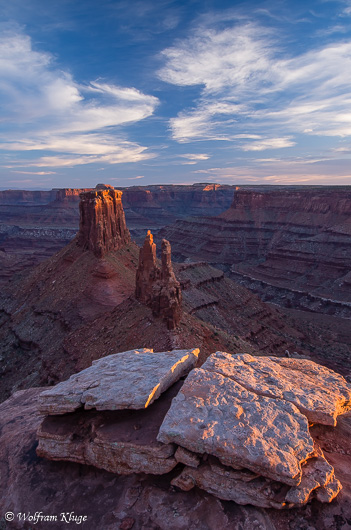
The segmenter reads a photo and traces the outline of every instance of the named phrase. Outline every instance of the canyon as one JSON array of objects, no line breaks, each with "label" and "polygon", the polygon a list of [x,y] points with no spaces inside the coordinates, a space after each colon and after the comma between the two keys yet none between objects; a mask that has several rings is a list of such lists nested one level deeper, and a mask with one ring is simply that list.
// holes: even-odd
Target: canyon
[{"label": "canyon", "polygon": [[[80,230],[68,243],[52,256],[41,262],[43,255],[25,246],[20,250],[40,261],[34,269],[21,259],[18,264],[8,246],[3,254],[8,266],[3,268],[3,287],[0,302],[0,368],[2,376],[0,395],[3,400],[14,391],[36,385],[52,384],[87,366],[95,359],[121,349],[137,348],[145,344],[156,351],[197,346],[201,349],[201,363],[212,351],[225,350],[240,352],[300,356],[308,357],[350,377],[351,371],[349,319],[336,315],[332,305],[327,314],[321,313],[318,305],[314,311],[279,305],[280,300],[266,294],[259,296],[247,288],[237,270],[254,262],[258,271],[264,252],[269,256],[277,248],[269,238],[272,233],[263,222],[265,214],[272,221],[273,213],[259,208],[260,200],[270,201],[271,191],[236,190],[233,206],[217,217],[201,217],[180,221],[156,232],[155,239],[160,250],[163,263],[159,262],[152,234],[143,232],[144,245],[141,254],[130,233],[124,210],[124,192],[115,190],[110,186],[98,185],[95,190],[81,191]],[[280,225],[275,225],[276,239],[293,240],[298,214],[281,212]],[[197,209],[222,188],[195,186],[190,188],[197,201],[193,208]],[[79,190],[59,190],[60,198],[72,206],[67,211],[79,211]],[[44,203],[55,195],[50,192],[30,192],[22,195],[14,194],[13,201],[33,202],[33,194]],[[319,226],[334,223],[336,214],[333,210],[327,214],[318,214],[310,230],[322,230]],[[346,227],[347,201],[337,214]],[[232,216],[248,217],[241,232]],[[291,193],[280,189],[274,191],[276,209],[281,203],[281,193]],[[316,211],[325,208],[327,192],[323,190],[321,203],[317,201]],[[296,219],[279,232],[278,228],[287,217]],[[173,258],[179,258],[180,249],[186,263],[171,262],[171,245]],[[193,261],[201,256],[217,262],[215,268],[203,260]],[[294,208],[300,203],[299,192],[294,192]],[[256,192],[258,196],[256,209],[252,210],[252,198]],[[38,245],[45,249],[46,241],[38,238]],[[166,195],[160,194],[171,202],[169,186]],[[344,312],[348,301],[339,300]],[[167,233],[169,239],[162,243],[161,237]],[[251,257],[261,252],[258,260]],[[313,193],[307,189],[307,198]],[[258,245],[258,235],[263,241]]]},{"label": "canyon", "polygon": [[[133,240],[124,206],[126,192],[101,183],[95,189],[59,191],[70,206],[67,218],[59,206],[55,215],[58,231],[61,215],[74,237],[57,240],[58,251],[43,261],[45,251],[29,263],[16,262],[16,238],[4,237],[3,260],[8,259],[8,274],[3,274],[0,302],[0,386],[1,412],[0,449],[6,456],[2,464],[1,502],[14,511],[61,511],[63,483],[70,494],[65,510],[77,513],[77,505],[89,519],[90,528],[168,528],[170,519],[175,528],[233,528],[237,527],[297,530],[317,523],[320,529],[347,529],[351,503],[350,412],[351,401],[348,296],[338,298],[328,313],[321,307],[283,307],[284,298],[268,303],[245,286],[244,276],[269,261],[277,250],[307,239],[301,211],[310,211],[310,238],[331,230],[335,259],[328,270],[326,260],[318,271],[320,285],[305,282],[310,296],[321,297],[319,289],[332,289],[338,272],[346,277],[348,247],[335,236],[339,225],[347,228],[349,203],[340,194],[333,209],[325,206],[329,198],[312,189],[302,205],[300,190],[293,190],[289,210],[282,208],[282,190],[237,190],[228,207],[216,188],[181,191],[192,194],[194,217],[173,222],[176,209],[188,210],[182,193],[168,213],[165,203],[173,201],[170,190],[161,193],[164,210],[171,224],[162,228],[163,219],[154,197],[149,211],[155,210],[155,234],[140,220],[135,224],[141,249]],[[39,220],[52,193],[35,197],[45,204],[35,206]],[[36,255],[29,238],[18,254]],[[78,233],[68,225],[80,213]],[[12,199],[34,202],[32,193]],[[288,292],[292,284],[281,284],[276,271],[277,285]],[[30,528],[25,524],[14,522],[14,528]],[[202,216],[206,207],[215,217]],[[299,239],[296,234],[299,221],[302,227]],[[308,273],[299,272],[302,284]],[[297,267],[286,258],[286,266]],[[330,285],[323,281],[330,274]]]},{"label": "canyon", "polygon": [[71,242],[53,256],[37,266],[28,273],[26,269],[13,278],[3,289],[0,304],[1,374],[0,395],[3,400],[16,390],[36,385],[52,384],[87,366],[95,359],[113,353],[117,349],[139,348],[143,344],[157,351],[193,347],[194,341],[201,349],[201,363],[213,351],[224,349],[239,351],[285,354],[286,350],[301,355],[311,355],[334,367],[345,371],[349,368],[345,360],[345,346],[337,341],[330,341],[328,356],[325,360],[325,341],[313,339],[314,328],[304,331],[296,328],[294,321],[280,314],[278,309],[270,307],[249,291],[226,277],[222,271],[213,268],[204,262],[183,264],[171,263],[171,248],[167,241],[163,241],[161,263],[157,260],[155,245],[149,232],[141,250],[130,238],[121,201],[122,193],[107,186],[97,186],[96,190],[86,191],[81,194],[81,219],[79,232]]},{"label": "canyon", "polygon": [[203,260],[226,271],[229,275],[262,295],[263,299],[284,305],[346,317],[351,317],[351,285],[350,280],[351,244],[351,187],[304,188],[289,187],[277,189],[237,188],[230,208],[214,218],[206,217],[183,220],[161,230],[161,236],[167,237],[173,246],[173,252],[176,259]]},{"label": "canyon", "polygon": [[[91,191],[91,189],[75,189],[67,188],[44,191],[0,190],[0,284],[7,281],[13,274],[37,264],[51,256],[70,242],[76,234],[79,227],[79,209],[80,193]],[[147,229],[157,232],[161,227],[174,222],[178,219],[192,215],[218,215],[229,207],[232,200],[234,187],[215,184],[197,184],[187,186],[157,185],[142,187],[121,188],[123,195],[123,205],[129,229],[132,237],[138,244],[142,244]]]}]

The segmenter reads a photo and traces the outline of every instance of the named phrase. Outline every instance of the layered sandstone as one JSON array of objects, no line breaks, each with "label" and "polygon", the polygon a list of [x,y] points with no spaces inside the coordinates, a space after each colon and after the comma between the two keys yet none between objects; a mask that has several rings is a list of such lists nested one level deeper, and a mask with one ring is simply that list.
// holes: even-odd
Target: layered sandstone
[{"label": "layered sandstone", "polygon": [[181,309],[182,299],[180,285],[174,274],[171,259],[171,247],[168,241],[162,239],[161,252],[161,267],[159,267],[156,256],[156,246],[153,240],[153,236],[149,230],[143,246],[140,250],[139,259],[139,264],[136,277],[136,298],[146,305],[150,306],[155,317],[161,317],[167,324],[168,329],[174,329],[179,323],[181,316]]},{"label": "layered sandstone", "polygon": [[205,369],[193,369],[171,406],[160,429],[158,440],[167,443],[175,443],[191,451],[202,455],[207,453],[217,457],[222,464],[235,468],[246,468],[258,474],[289,485],[294,486],[300,484],[302,473],[301,463],[307,460],[313,452],[313,441],[309,432],[307,418],[299,412],[295,406],[286,401],[263,397],[249,391],[231,379]]},{"label": "layered sandstone", "polygon": [[[43,388],[34,388],[14,393],[6,402],[0,404],[0,454],[4,456],[0,461],[0,512],[4,514],[10,511],[16,515],[14,521],[7,524],[9,529],[22,530],[27,523],[17,518],[18,513],[59,514],[63,511],[80,516],[86,516],[88,520],[77,526],[110,530],[131,527],[136,530],[151,528],[182,530],[205,530],[212,529],[231,530],[238,528],[290,529],[313,528],[320,530],[329,530],[337,527],[347,529],[351,510],[351,461],[350,448],[351,418],[349,414],[341,416],[335,428],[320,426],[323,432],[318,432],[319,441],[328,445],[327,454],[335,469],[335,473],[343,483],[342,493],[331,503],[316,502],[302,509],[286,510],[259,508],[249,504],[242,506],[220,500],[215,494],[210,494],[199,487],[184,491],[178,487],[169,487],[169,475],[157,478],[153,475],[134,474],[130,475],[118,475],[99,468],[66,461],[53,461],[36,456],[37,431],[43,419],[38,410],[38,396]],[[49,526],[47,522],[29,523],[30,527],[42,529]],[[247,489],[258,480],[244,483],[236,483],[236,488],[246,485]],[[222,474],[219,479],[224,486],[228,478]],[[132,429],[139,434],[142,429],[134,429],[135,422]],[[156,404],[142,412],[151,411]],[[256,490],[255,499],[261,493]]]},{"label": "layered sandstone", "polygon": [[[346,411],[345,402],[349,405],[351,388],[341,376],[306,360],[261,358],[244,354],[236,356],[218,352],[208,358],[201,368],[191,372],[172,404],[160,428],[158,441],[180,444],[174,456],[177,461],[185,464],[185,468],[171,483],[186,492],[196,486],[224,500],[230,500],[240,504],[252,504],[264,508],[289,508],[302,506],[314,499],[327,504],[336,497],[341,489],[341,484],[335,476],[333,467],[326,459],[320,447],[313,442],[305,413],[321,423],[337,425],[329,420]],[[287,373],[286,379],[280,369],[279,360]],[[273,367],[276,360],[279,367]],[[300,412],[293,402],[300,406]]]},{"label": "layered sandstone", "polygon": [[351,187],[287,187],[237,188],[231,207],[216,218],[205,217],[179,221],[174,225],[161,230],[160,234],[171,242],[175,256],[179,259],[205,260],[230,272],[236,280],[262,294],[265,298],[284,305],[289,303],[294,307],[349,317],[351,313],[351,291],[348,276],[351,257]]},{"label": "layered sandstone", "polygon": [[[181,382],[174,385],[159,397],[151,407],[137,410],[99,411],[79,411],[69,414],[57,416],[50,415],[45,418],[38,431],[39,444],[37,450],[39,456],[53,460],[63,460],[91,465],[97,468],[122,475],[127,475],[135,473],[146,473],[156,475],[166,474],[178,464],[174,456],[175,448],[173,444],[162,444],[156,440],[159,428],[174,396],[181,386]],[[124,372],[124,377],[130,384],[132,380]],[[162,357],[163,354],[153,354]],[[145,374],[147,378],[151,374]]]},{"label": "layered sandstone", "polygon": [[108,356],[94,362],[92,366],[41,394],[39,400],[40,411],[50,415],[45,418],[38,432],[39,441],[37,455],[54,460],[66,460],[92,465],[114,473],[124,474],[139,473],[164,474],[170,471],[178,464],[174,457],[175,445],[159,443],[156,439],[161,424],[173,398],[183,383],[174,384],[194,366],[200,350],[196,349],[190,351],[176,350],[170,352],[154,353],[148,349],[141,349]]},{"label": "layered sandstone", "polygon": [[223,500],[232,501],[241,505],[251,504],[263,508],[273,508],[277,509],[299,507],[314,499],[324,503],[331,502],[337,495],[341,489],[340,484],[335,476],[333,467],[325,460],[324,456],[320,455],[309,459],[302,469],[302,477],[300,485],[287,488],[285,484],[268,479],[246,470],[235,470],[224,466],[212,459],[196,468],[186,466],[176,478],[172,480],[172,485],[176,486],[185,491],[189,491],[196,486],[210,493]]},{"label": "layered sandstone", "polygon": [[102,257],[111,251],[118,250],[130,242],[130,235],[126,225],[125,217],[122,204],[122,192],[109,187],[103,187],[98,185],[96,190],[87,192],[81,194],[80,209],[80,223],[79,232],[77,236],[77,245],[85,250],[91,250],[98,258]]}]

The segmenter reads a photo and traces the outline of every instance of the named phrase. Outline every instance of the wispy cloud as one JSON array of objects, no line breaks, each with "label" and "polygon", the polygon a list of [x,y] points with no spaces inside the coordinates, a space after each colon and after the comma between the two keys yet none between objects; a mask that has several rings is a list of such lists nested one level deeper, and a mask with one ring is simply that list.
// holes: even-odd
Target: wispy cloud
[{"label": "wispy cloud", "polygon": [[275,138],[263,139],[259,141],[254,141],[250,143],[244,144],[241,146],[242,150],[247,151],[262,151],[268,149],[279,149],[287,147],[291,147],[295,145],[295,141],[292,141],[290,137],[283,137],[281,138]]},{"label": "wispy cloud", "polygon": [[[7,133],[0,136],[0,148],[9,151],[37,151],[61,153],[60,156],[43,156],[29,165],[60,167],[87,163],[104,162],[111,164],[144,160],[154,156],[144,147],[128,141],[121,133],[121,127],[144,119],[152,115],[158,104],[158,99],[153,96],[145,94],[133,87],[121,87],[98,80],[84,85],[77,83],[69,72],[62,71],[55,66],[54,58],[48,53],[33,49],[31,39],[18,30],[4,31],[0,41],[0,73],[1,121],[7,128]],[[66,156],[69,152],[79,156],[74,157]]]},{"label": "wispy cloud", "polygon": [[215,182],[226,182],[235,184],[242,183],[248,183],[257,184],[261,183],[274,184],[326,184],[345,185],[349,183],[351,179],[350,168],[350,161],[334,157],[326,157],[324,158],[311,158],[306,160],[302,157],[278,158],[270,158],[262,159],[256,158],[248,160],[241,160],[237,166],[219,167],[215,167],[193,171],[193,174],[201,174],[201,180]]},{"label": "wispy cloud", "polygon": [[187,153],[189,154],[184,154],[178,155],[182,158],[185,158],[189,160],[197,162],[197,161],[201,161],[208,160],[210,157],[210,155],[202,153],[196,153],[198,154],[191,153]]},{"label": "wispy cloud", "polygon": [[56,172],[50,171],[40,171],[36,172],[28,171],[17,171],[12,170],[11,173],[19,174],[36,175],[49,175],[56,174]]},{"label": "wispy cloud", "polygon": [[[170,120],[170,128],[173,139],[181,143],[204,140],[223,140],[236,142],[236,146],[246,151],[292,147],[297,141],[290,135],[300,134],[344,137],[351,135],[351,100],[349,88],[351,84],[351,41],[341,37],[333,42],[292,56],[285,51],[283,34],[279,34],[276,39],[271,31],[259,25],[241,20],[229,20],[225,25],[222,18],[222,23],[208,21],[196,29],[191,37],[179,41],[172,47],[165,49],[162,54],[165,63],[158,74],[163,81],[179,86],[199,86],[199,97],[192,108],[184,109],[175,117]],[[262,141],[242,143],[237,142],[246,135],[263,136]]]}]

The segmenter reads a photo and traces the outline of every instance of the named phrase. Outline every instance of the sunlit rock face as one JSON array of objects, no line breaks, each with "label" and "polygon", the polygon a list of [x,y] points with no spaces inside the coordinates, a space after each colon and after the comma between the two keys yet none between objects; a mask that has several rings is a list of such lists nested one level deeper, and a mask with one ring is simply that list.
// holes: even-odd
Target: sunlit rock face
[{"label": "sunlit rock face", "polygon": [[174,400],[160,428],[158,441],[178,444],[175,459],[186,466],[172,481],[173,485],[187,492],[196,486],[224,500],[230,500],[240,504],[253,504],[262,508],[289,508],[301,506],[314,499],[328,504],[337,496],[342,486],[335,476],[333,467],[326,459],[319,445],[314,442],[310,430],[310,421],[335,427],[337,416],[349,411],[351,403],[351,387],[341,375],[305,359],[281,359],[274,357],[257,357],[246,354],[233,355],[223,352],[218,352],[209,357],[202,367],[191,372]]},{"label": "sunlit rock face", "polygon": [[157,263],[156,252],[156,245],[153,241],[153,236],[149,230],[145,239],[143,246],[140,250],[139,257],[139,264],[136,276],[136,298],[146,305],[151,305],[153,298],[153,287],[155,283],[160,277],[160,270]]},{"label": "sunlit rock face", "polygon": [[158,440],[167,443],[173,442],[193,452],[201,454],[207,453],[217,457],[223,465],[248,469],[258,474],[292,486],[300,484],[301,479],[301,463],[308,459],[313,452],[313,441],[309,432],[307,418],[298,411],[296,407],[286,401],[263,397],[247,390],[228,377],[203,369],[194,369],[175,399],[161,427]]},{"label": "sunlit rock face", "polygon": [[43,413],[56,415],[71,412],[80,408],[102,410],[146,409],[154,401],[168,388],[181,377],[188,373],[195,365],[199,351],[198,349],[188,350],[177,350],[161,353],[155,353],[150,349],[139,349],[110,355],[94,361],[91,366],[72,376],[67,380],[42,393],[40,397],[40,409]]},{"label": "sunlit rock face", "polygon": [[99,184],[95,190],[86,192],[81,194],[80,209],[80,226],[77,238],[77,245],[85,250],[91,250],[97,257],[101,258],[111,251],[117,250],[130,243],[130,234],[127,228],[122,203],[122,192],[106,185]]},{"label": "sunlit rock face", "polygon": [[167,324],[168,329],[174,329],[179,323],[181,316],[181,308],[182,298],[180,285],[175,276],[173,271],[171,259],[171,244],[166,240],[162,240],[161,251],[161,267],[159,267],[156,257],[156,246],[153,241],[153,237],[150,231],[148,231],[144,244],[140,251],[139,258],[139,264],[136,277],[136,297],[143,303],[152,308],[154,316],[159,316],[163,318]]},{"label": "sunlit rock face", "polygon": [[208,359],[205,364],[207,370],[220,374],[234,380],[248,390],[260,395],[288,401],[292,403],[306,416],[310,423],[316,423],[335,426],[337,421],[337,416],[351,409],[351,387],[341,375],[312,361],[305,359],[270,357],[257,357],[247,354],[232,355],[224,352],[218,352]]}]

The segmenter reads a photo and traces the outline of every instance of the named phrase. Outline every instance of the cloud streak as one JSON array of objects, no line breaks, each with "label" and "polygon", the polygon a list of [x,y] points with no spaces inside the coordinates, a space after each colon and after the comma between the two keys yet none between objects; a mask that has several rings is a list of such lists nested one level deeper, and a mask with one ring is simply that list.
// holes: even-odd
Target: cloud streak
[{"label": "cloud streak", "polygon": [[[18,30],[4,31],[0,41],[0,73],[1,123],[6,129],[6,135],[0,133],[0,149],[12,152],[43,151],[44,155],[27,165],[42,167],[62,167],[81,164],[100,162],[112,164],[145,160],[156,156],[144,147],[129,141],[122,135],[121,128],[152,116],[158,104],[156,97],[145,94],[133,87],[122,87],[100,81],[96,81],[83,85],[76,82],[70,73],[58,69],[52,56],[46,52],[33,50],[31,39]],[[51,152],[60,153],[60,156],[50,156]],[[79,156],[65,156],[72,153]]]},{"label": "cloud streak", "polygon": [[[283,35],[274,36],[270,30],[252,22],[248,23],[243,20],[227,20],[224,28],[224,19],[212,23],[208,20],[198,27],[192,36],[177,42],[162,52],[164,65],[158,72],[159,78],[168,83],[182,87],[199,86],[199,96],[192,108],[184,109],[175,117],[170,120],[170,130],[173,139],[180,143],[208,140],[223,140],[232,142],[245,151],[288,148],[297,144],[291,135],[351,136],[351,100],[349,88],[351,84],[351,42],[343,36],[332,43],[292,56],[285,51]],[[262,141],[246,143],[238,141],[241,135],[254,135],[263,136]]]}]

